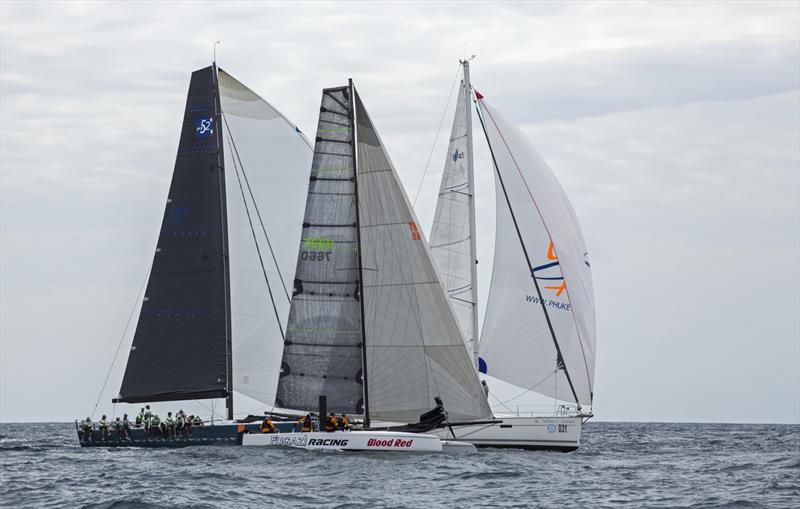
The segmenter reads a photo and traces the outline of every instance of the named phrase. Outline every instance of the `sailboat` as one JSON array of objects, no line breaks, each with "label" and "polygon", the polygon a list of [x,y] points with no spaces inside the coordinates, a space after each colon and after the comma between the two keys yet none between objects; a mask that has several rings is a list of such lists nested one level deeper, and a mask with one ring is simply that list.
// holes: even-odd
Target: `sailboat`
[{"label": "sailboat", "polygon": [[242,434],[242,445],[323,449],[434,452],[442,450],[442,440],[430,432],[446,421],[484,421],[492,415],[437,272],[426,241],[390,158],[351,79],[348,85],[323,90],[304,220],[276,396],[276,407],[302,413],[320,409],[320,416],[330,411],[363,417],[362,429],[324,433]]},{"label": "sailboat", "polygon": [[[172,180],[156,247],[120,391],[113,403],[141,403],[225,399],[227,418],[216,424],[193,427],[190,434],[153,439],[142,429],[131,429],[127,440],[118,433],[78,432],[81,446],[125,446],[170,447],[213,444],[236,444],[237,432],[250,425],[234,422],[234,390],[269,406],[274,400],[282,342],[279,335],[290,296],[279,288],[285,284],[273,248],[276,243],[295,242],[296,229],[270,240],[260,206],[277,201],[286,215],[275,222],[298,222],[312,154],[311,145],[297,126],[242,83],[213,64],[192,73]],[[280,178],[282,186],[275,186],[273,177]],[[290,217],[295,208],[298,219]]]},{"label": "sailboat", "polygon": [[[595,349],[595,318],[591,269],[580,225],[567,197],[550,168],[522,132],[509,121],[470,85],[469,60],[462,60],[463,74],[430,239],[431,251],[476,370],[523,389],[564,402],[552,415],[496,415],[496,422],[443,429],[438,434],[486,447],[505,447],[570,451],[579,447],[583,423],[593,415],[582,409],[593,401]],[[471,102],[474,102],[493,162],[496,197],[496,234],[491,284],[482,331],[478,337],[478,311],[475,198]]]}]

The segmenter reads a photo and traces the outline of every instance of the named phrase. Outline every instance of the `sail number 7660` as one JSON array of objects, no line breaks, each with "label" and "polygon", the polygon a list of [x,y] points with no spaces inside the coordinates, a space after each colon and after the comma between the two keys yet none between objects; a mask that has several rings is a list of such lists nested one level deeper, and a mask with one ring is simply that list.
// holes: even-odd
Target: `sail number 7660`
[{"label": "sail number 7660", "polygon": [[330,251],[325,252],[321,251],[301,251],[301,260],[318,261],[329,261],[331,253]]}]

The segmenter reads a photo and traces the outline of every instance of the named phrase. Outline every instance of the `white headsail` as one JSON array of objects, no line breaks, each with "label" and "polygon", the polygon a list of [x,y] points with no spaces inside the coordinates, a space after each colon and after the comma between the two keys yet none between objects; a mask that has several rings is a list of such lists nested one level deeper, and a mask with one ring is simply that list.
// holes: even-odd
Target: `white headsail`
[{"label": "white headsail", "polygon": [[[268,103],[223,70],[219,70],[219,87],[226,143],[224,147],[228,211],[233,365],[233,384],[236,391],[269,405],[274,402],[283,343],[262,270],[262,259],[270,284],[275,302],[283,326],[288,314],[288,299],[283,284],[290,292],[303,214],[303,206],[312,154],[310,144],[294,125]],[[277,260],[279,271],[272,257],[273,251]]]},{"label": "white headsail", "polygon": [[492,416],[464,343],[459,328],[437,274],[423,234],[389,157],[359,97],[356,92],[357,162],[362,266],[365,339],[368,381],[368,407],[371,418],[390,421],[413,422],[422,414],[435,406],[434,397],[440,396],[451,420],[475,419]]},{"label": "white headsail", "polygon": [[475,285],[475,268],[474,235],[470,215],[474,209],[473,200],[474,191],[470,165],[472,155],[467,124],[467,115],[469,115],[467,86],[462,81],[460,88],[450,140],[439,192],[430,239],[430,250],[464,337],[464,341],[470,355],[477,353],[477,307]]},{"label": "white headsail", "polygon": [[[577,400],[579,404],[592,404],[595,355],[595,314],[592,282],[587,250],[575,213],[563,190],[550,169],[523,133],[502,116],[479,95],[479,108],[497,169],[496,182],[497,207],[495,253],[491,287],[480,343],[481,371],[520,387],[565,401]],[[557,352],[531,274],[536,277],[566,367],[575,389],[575,396],[571,392],[564,369],[557,369]],[[527,263],[523,245],[531,264]]]}]

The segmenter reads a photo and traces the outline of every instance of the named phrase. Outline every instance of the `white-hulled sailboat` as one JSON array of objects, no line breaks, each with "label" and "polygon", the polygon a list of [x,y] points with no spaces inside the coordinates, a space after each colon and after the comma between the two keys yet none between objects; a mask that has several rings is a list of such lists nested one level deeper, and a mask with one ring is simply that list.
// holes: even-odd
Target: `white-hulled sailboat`
[{"label": "white-hulled sailboat", "polygon": [[[496,415],[496,421],[442,429],[439,436],[458,439],[480,446],[571,451],[579,447],[583,422],[593,415],[583,409],[592,404],[595,352],[595,316],[591,273],[582,233],[573,209],[555,176],[527,138],[470,86],[469,61],[462,61],[463,75],[430,241],[431,251],[464,337],[465,345],[479,372],[564,403],[552,415]],[[496,236],[491,285],[480,341],[478,337],[477,259],[471,102],[473,96],[493,162],[496,193]]]},{"label": "white-hulled sailboat", "polygon": [[[265,434],[244,433],[241,445],[373,451],[430,452],[473,447],[468,444],[448,444],[431,432],[448,418],[463,421],[490,420],[491,412],[438,275],[427,244],[389,156],[351,80],[350,85],[323,90],[304,219],[275,403],[282,410],[306,413],[316,410],[363,417],[363,427],[353,431]],[[391,423],[414,423],[419,423],[393,427]]]}]

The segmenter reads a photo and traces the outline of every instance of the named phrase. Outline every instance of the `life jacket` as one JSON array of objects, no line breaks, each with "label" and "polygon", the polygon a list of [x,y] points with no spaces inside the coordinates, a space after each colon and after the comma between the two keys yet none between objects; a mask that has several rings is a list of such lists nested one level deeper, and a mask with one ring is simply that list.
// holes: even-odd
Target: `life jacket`
[{"label": "life jacket", "polygon": [[302,431],[305,432],[310,432],[312,428],[312,422],[311,417],[307,416],[303,418],[302,423]]},{"label": "life jacket", "polygon": [[332,416],[329,416],[327,422],[326,427],[325,425],[326,430],[334,430],[338,427],[337,426],[336,418]]},{"label": "life jacket", "polygon": [[142,424],[143,420],[143,416],[142,414],[138,414],[135,419],[136,426],[140,426]]},{"label": "life jacket", "polygon": [[340,417],[338,418],[337,419],[337,428],[345,430],[350,429],[351,425],[346,417]]},{"label": "life jacket", "polygon": [[273,433],[277,431],[274,425],[270,419],[269,418],[265,418],[260,427],[262,433]]}]

